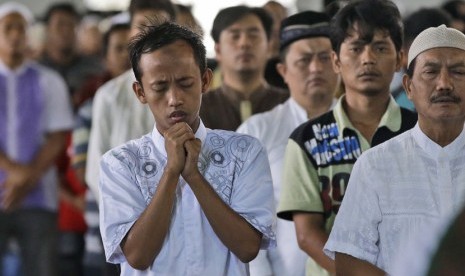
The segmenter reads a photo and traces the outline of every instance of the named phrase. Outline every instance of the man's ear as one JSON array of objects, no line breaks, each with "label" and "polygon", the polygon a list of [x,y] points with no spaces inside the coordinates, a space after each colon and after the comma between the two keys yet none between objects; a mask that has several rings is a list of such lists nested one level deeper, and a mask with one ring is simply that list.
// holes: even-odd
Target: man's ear
[{"label": "man's ear", "polygon": [[333,50],[331,54],[332,58],[333,70],[338,74],[340,74],[340,61],[338,56],[336,52],[334,51]]},{"label": "man's ear", "polygon": [[412,100],[412,90],[411,88],[412,82],[410,78],[407,74],[404,74],[403,77],[402,81],[404,89],[406,93],[409,100]]},{"label": "man's ear", "polygon": [[215,43],[214,48],[215,53],[215,57],[219,64],[221,61],[221,51],[219,43]]},{"label": "man's ear", "polygon": [[396,68],[396,72],[398,72],[403,66],[404,57],[405,53],[403,49],[402,49],[397,53]]},{"label": "man's ear", "polygon": [[283,79],[284,81],[285,79],[287,69],[286,65],[281,62],[280,62],[276,64],[276,69],[277,71]]},{"label": "man's ear", "polygon": [[139,100],[141,103],[146,104],[147,102],[145,95],[145,93],[142,86],[139,82],[135,81],[132,86],[134,92],[136,96]]},{"label": "man's ear", "polygon": [[213,73],[211,69],[209,68],[207,68],[207,69],[204,73],[202,77],[202,91],[200,92],[205,93],[210,87],[210,85],[213,78]]}]

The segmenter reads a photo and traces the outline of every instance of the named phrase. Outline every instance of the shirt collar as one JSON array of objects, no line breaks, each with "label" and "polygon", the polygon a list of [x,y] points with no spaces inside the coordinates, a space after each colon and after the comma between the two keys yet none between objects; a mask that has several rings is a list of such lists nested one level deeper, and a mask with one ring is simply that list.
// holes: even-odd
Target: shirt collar
[{"label": "shirt collar", "polygon": [[301,106],[291,97],[288,98],[290,99],[288,99],[291,110],[291,111],[296,118],[298,119],[298,122],[304,122],[308,120],[308,116],[306,110]]},{"label": "shirt collar", "polygon": [[[399,106],[395,101],[391,95],[388,106],[379,123],[378,128],[384,126],[391,130],[392,132],[396,132],[400,130],[401,126],[401,110]],[[353,126],[346,113],[343,107],[343,101],[345,101],[345,95],[342,95],[334,107],[334,115],[337,122],[341,127],[341,129],[348,128],[356,131],[355,127]]]},{"label": "shirt collar", "polygon": [[[231,87],[227,85],[223,82],[221,89],[222,93],[232,102],[240,102],[246,100],[244,97],[243,93],[239,92]],[[254,91],[251,92],[248,101],[253,95],[257,94],[264,93],[266,88],[269,86],[267,83],[265,83],[261,85]]]},{"label": "shirt collar", "polygon": [[442,147],[428,137],[421,129],[418,122],[412,130],[413,137],[418,145],[427,153],[437,159],[442,156],[446,155],[449,159],[455,156],[463,153],[465,146],[465,126],[464,128],[457,138],[448,145],[444,147]]},{"label": "shirt collar", "polygon": [[14,69],[13,70],[6,65],[1,59],[0,61],[0,72],[3,72],[4,74],[11,75],[18,75],[24,72],[27,68],[27,67],[31,62],[26,60],[18,67]]},{"label": "shirt collar", "polygon": [[[290,106],[291,110],[296,118],[298,119],[298,122],[304,122],[308,120],[308,115],[306,111],[302,106],[297,103],[293,97],[289,97],[288,101]],[[330,107],[328,111],[333,109],[337,103],[338,101],[334,97]]]},{"label": "shirt collar", "polygon": [[[164,157],[167,157],[167,151],[166,153],[164,138],[159,132],[155,125],[152,131],[151,136],[156,148],[159,152],[163,154]],[[195,134],[195,137],[201,140],[202,146],[203,147],[207,134],[207,130],[202,121],[201,119],[199,125],[199,126]]]}]

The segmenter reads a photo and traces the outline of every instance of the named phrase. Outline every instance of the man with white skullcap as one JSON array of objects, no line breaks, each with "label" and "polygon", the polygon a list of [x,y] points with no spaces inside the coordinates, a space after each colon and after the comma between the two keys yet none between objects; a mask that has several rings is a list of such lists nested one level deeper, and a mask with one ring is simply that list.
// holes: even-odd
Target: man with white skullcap
[{"label": "man with white skullcap", "polygon": [[336,256],[336,268],[338,273],[355,273],[373,271],[370,275],[393,274],[393,265],[395,257],[404,250],[408,241],[417,236],[421,236],[424,229],[444,222],[460,210],[465,199],[465,110],[465,35],[458,30],[441,26],[426,29],[415,38],[408,53],[408,70],[402,81],[409,97],[413,102],[418,112],[418,123],[414,128],[364,153],[355,164],[346,194],[325,249],[325,253],[332,257]]},{"label": "man with white skullcap", "polygon": [[27,29],[33,18],[31,12],[22,4],[11,2],[0,5],[0,258],[4,255],[7,242],[10,238],[16,238],[20,247],[22,268],[23,275],[56,275],[57,197],[58,180],[54,166],[56,159],[62,151],[65,143],[65,132],[73,127],[72,113],[66,85],[60,75],[26,59],[27,37]]}]

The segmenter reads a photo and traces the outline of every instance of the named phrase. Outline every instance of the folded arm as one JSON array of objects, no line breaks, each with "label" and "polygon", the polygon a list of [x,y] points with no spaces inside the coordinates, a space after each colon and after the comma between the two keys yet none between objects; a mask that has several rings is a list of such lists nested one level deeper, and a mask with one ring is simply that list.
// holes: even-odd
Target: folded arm
[{"label": "folded arm", "polygon": [[20,164],[8,158],[4,153],[0,153],[0,167],[5,170],[7,174],[7,178],[4,184],[5,189],[1,204],[7,210],[11,210],[17,207],[32,188],[34,188],[43,173],[47,171],[49,167],[55,164],[56,159],[64,149],[66,141],[66,131],[50,132],[45,136],[45,141],[32,161],[27,164]]}]

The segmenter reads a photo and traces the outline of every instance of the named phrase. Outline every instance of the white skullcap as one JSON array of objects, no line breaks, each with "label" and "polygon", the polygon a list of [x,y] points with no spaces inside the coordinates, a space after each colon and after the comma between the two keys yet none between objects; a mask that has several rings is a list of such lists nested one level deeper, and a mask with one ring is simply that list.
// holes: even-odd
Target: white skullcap
[{"label": "white skullcap", "polygon": [[8,3],[1,4],[0,7],[0,19],[1,19],[6,16],[13,13],[19,13],[26,20],[28,24],[32,24],[34,20],[34,17],[31,11],[24,5],[20,3],[14,2],[6,2]]},{"label": "white skullcap", "polygon": [[457,48],[465,51],[465,35],[457,29],[446,27],[444,24],[437,27],[431,27],[423,31],[415,38],[410,47],[408,54],[408,66],[410,66],[411,61],[417,57],[421,53],[425,51],[430,49],[444,47]]}]

